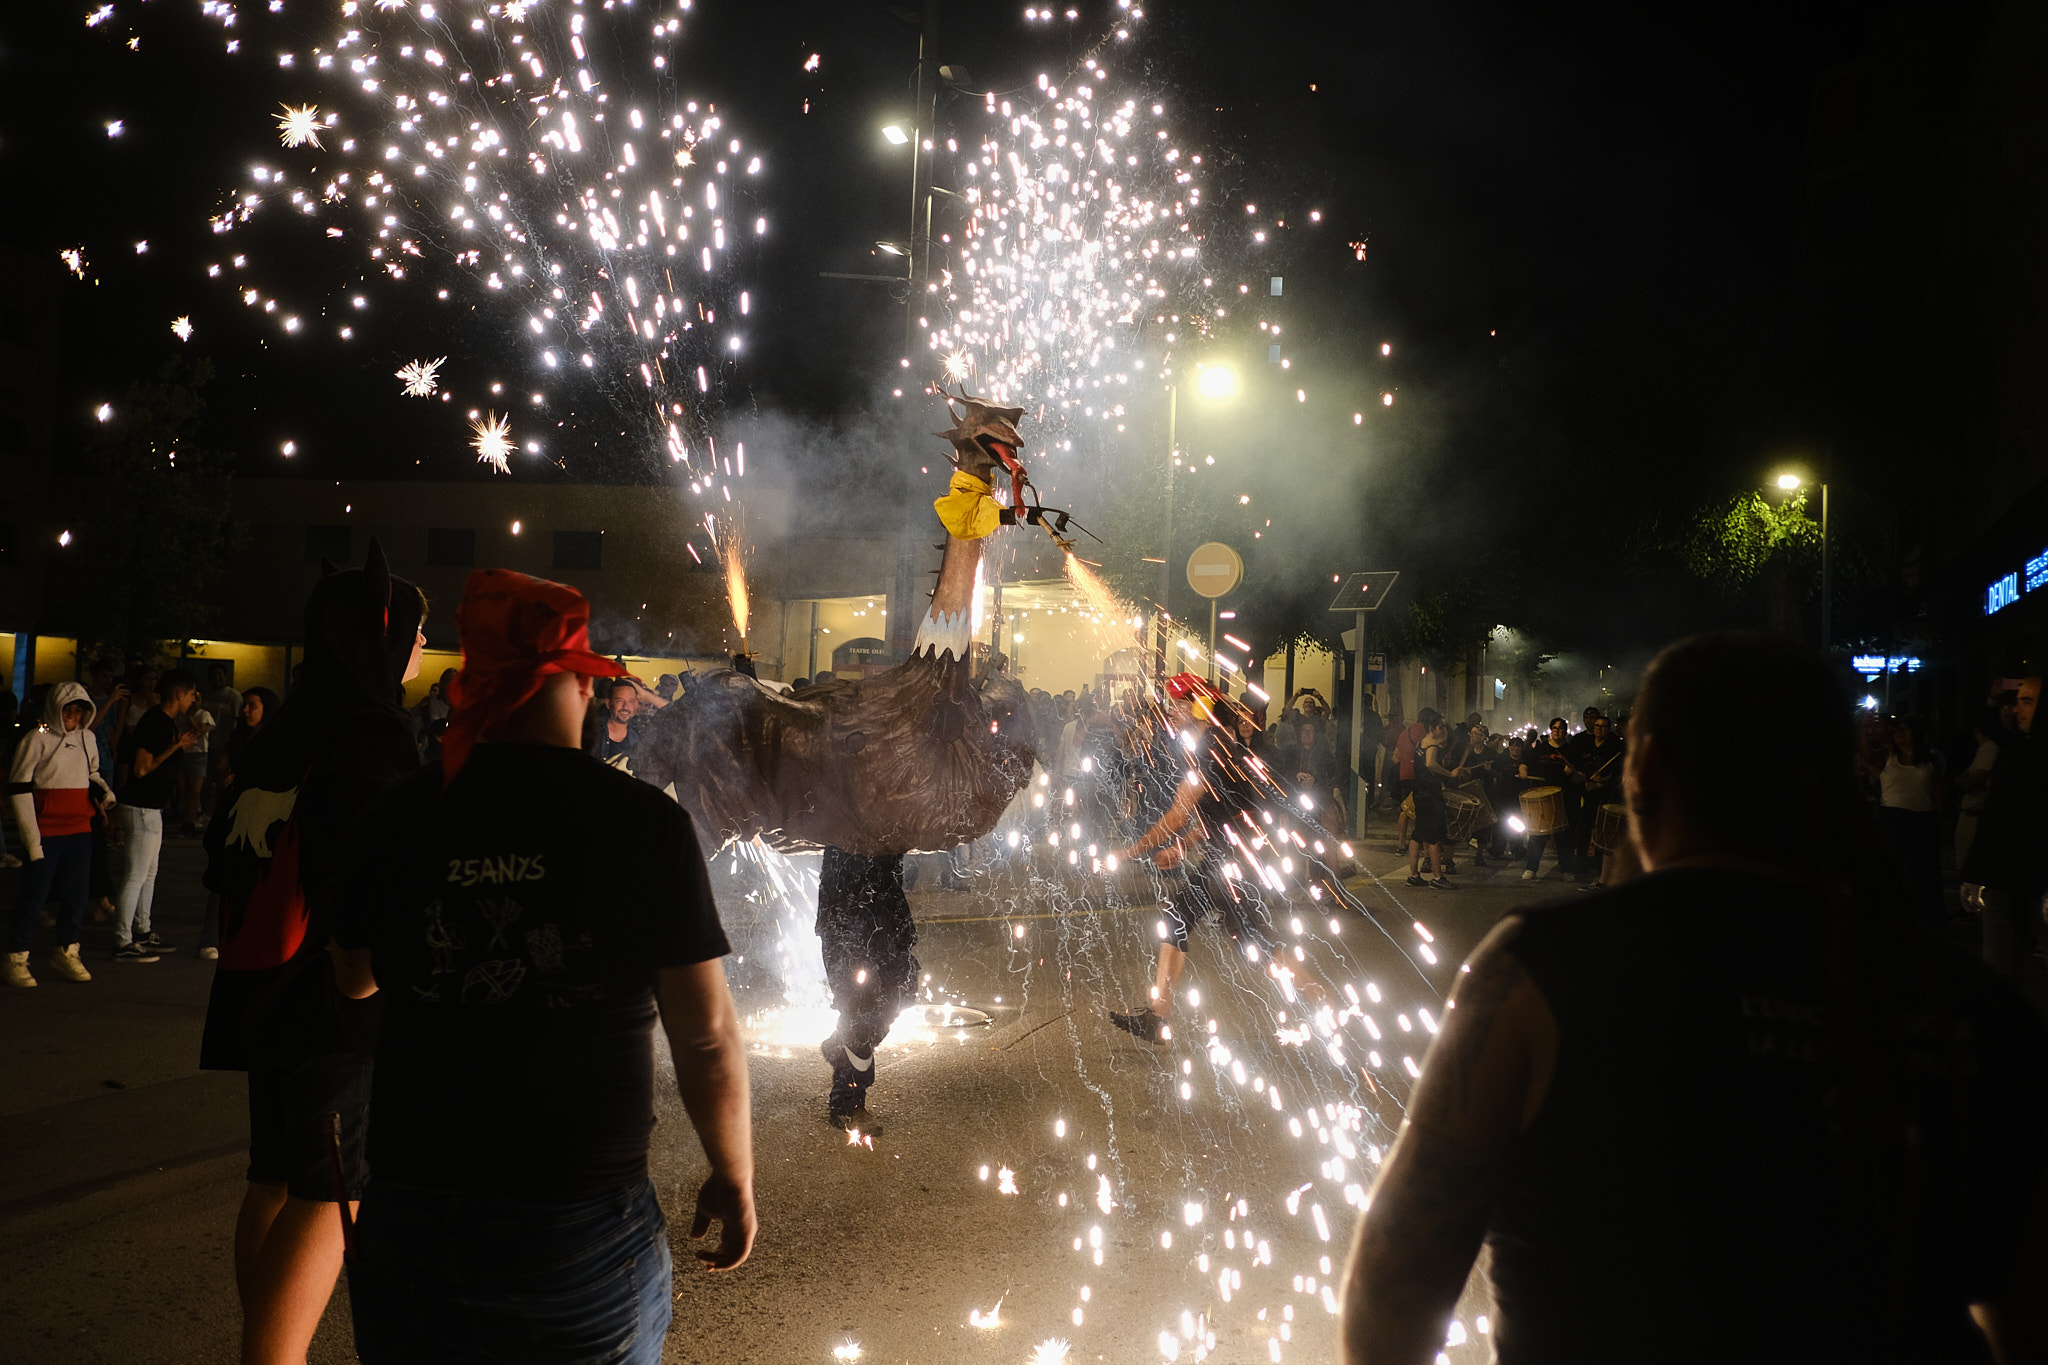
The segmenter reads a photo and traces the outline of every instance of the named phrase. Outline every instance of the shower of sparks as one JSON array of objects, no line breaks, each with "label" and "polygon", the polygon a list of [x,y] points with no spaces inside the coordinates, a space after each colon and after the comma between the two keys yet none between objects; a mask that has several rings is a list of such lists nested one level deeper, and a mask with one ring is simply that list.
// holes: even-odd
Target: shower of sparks
[{"label": "shower of sparks", "polygon": [[[210,225],[218,239],[243,230],[260,214],[302,225],[316,243],[288,269],[268,269],[257,242],[208,266],[254,311],[303,336],[319,317],[346,316],[328,335],[340,344],[371,340],[375,326],[402,330],[423,310],[473,309],[477,322],[527,343],[505,385],[575,387],[546,400],[562,415],[619,423],[624,459],[681,464],[691,490],[730,504],[735,494],[696,453],[711,449],[742,354],[734,326],[748,310],[741,268],[769,221],[754,193],[764,162],[730,127],[730,113],[684,89],[688,4],[645,16],[637,7],[383,0],[336,0],[336,18],[275,59],[285,78],[304,87],[274,115],[286,153],[283,166],[259,158]],[[240,46],[233,3],[206,0],[200,10],[228,31],[230,53]],[[375,289],[408,299],[409,307],[377,307]]]},{"label": "shower of sparks", "polygon": [[711,534],[726,584],[732,618],[742,649],[747,638],[750,609],[746,572],[747,549],[744,542],[743,521],[737,512],[721,520],[707,514],[706,525]]},{"label": "shower of sparks", "polygon": [[861,1358],[863,1351],[859,1344],[850,1339],[833,1348],[832,1355],[836,1361],[847,1362],[854,1362]]},{"label": "shower of sparks", "polygon": [[994,1329],[1002,1325],[1000,1318],[1000,1311],[1003,1300],[999,1299],[995,1305],[985,1313],[977,1308],[970,1310],[969,1325],[986,1330]]},{"label": "shower of sparks", "polygon": [[322,149],[318,108],[311,104],[295,107],[285,104],[280,106],[284,112],[276,118],[281,141],[286,148],[295,148],[306,145]]},{"label": "shower of sparks", "polygon": [[947,379],[956,383],[965,379],[971,371],[971,362],[964,350],[956,350],[947,355],[944,362],[944,371]]},{"label": "shower of sparks", "polygon": [[1047,1339],[1036,1346],[1026,1365],[1066,1365],[1069,1351],[1068,1343],[1060,1339]]},{"label": "shower of sparks", "polygon": [[75,277],[83,279],[88,263],[82,248],[69,248],[58,251],[60,258]]},{"label": "shower of sparks", "polygon": [[432,397],[438,389],[438,369],[448,358],[444,356],[431,361],[416,359],[408,363],[395,372],[395,376],[402,381],[404,395],[414,397]]},{"label": "shower of sparks", "polygon": [[179,316],[172,321],[170,327],[175,336],[181,341],[189,340],[194,330],[189,316]]},{"label": "shower of sparks", "polygon": [[509,416],[500,417],[493,411],[484,419],[471,423],[475,438],[472,443],[477,452],[478,462],[491,464],[498,473],[509,473],[509,457],[515,449],[515,444],[510,435]]}]

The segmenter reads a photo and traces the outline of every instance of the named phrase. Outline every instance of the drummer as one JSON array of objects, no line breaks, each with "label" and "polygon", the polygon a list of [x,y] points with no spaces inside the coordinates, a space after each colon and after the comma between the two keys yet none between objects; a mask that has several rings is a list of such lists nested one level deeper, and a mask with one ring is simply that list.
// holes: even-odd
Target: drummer
[{"label": "drummer", "polygon": [[[1567,834],[1558,836],[1558,860],[1561,871],[1568,873],[1574,870],[1570,831],[1576,826],[1579,787],[1571,779],[1575,770],[1567,742],[1567,723],[1562,717],[1552,718],[1545,736],[1526,749],[1516,771],[1524,791],[1553,786],[1560,789],[1565,805]],[[1551,836],[1532,832],[1528,836],[1526,861],[1521,880],[1530,881],[1539,877],[1543,853]]]},{"label": "drummer", "polygon": [[1590,845],[1594,825],[1602,806],[1619,801],[1625,745],[1614,733],[1612,721],[1589,708],[1588,739],[1576,745],[1571,781],[1579,791],[1580,806],[1572,831],[1575,852],[1582,867],[1594,858]]}]

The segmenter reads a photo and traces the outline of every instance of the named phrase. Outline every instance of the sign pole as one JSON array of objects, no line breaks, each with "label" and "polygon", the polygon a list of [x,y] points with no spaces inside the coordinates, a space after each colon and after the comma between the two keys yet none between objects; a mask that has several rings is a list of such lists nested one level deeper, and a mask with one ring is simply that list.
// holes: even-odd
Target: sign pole
[{"label": "sign pole", "polygon": [[1365,833],[1363,795],[1369,788],[1363,778],[1362,742],[1363,726],[1362,722],[1366,652],[1366,633],[1367,612],[1362,609],[1355,612],[1355,649],[1351,712],[1352,836],[1362,840]]},{"label": "sign pole", "polygon": [[1210,617],[1208,646],[1209,680],[1212,684],[1218,681],[1218,666],[1216,661],[1217,611],[1216,599],[1212,598],[1210,602]]}]

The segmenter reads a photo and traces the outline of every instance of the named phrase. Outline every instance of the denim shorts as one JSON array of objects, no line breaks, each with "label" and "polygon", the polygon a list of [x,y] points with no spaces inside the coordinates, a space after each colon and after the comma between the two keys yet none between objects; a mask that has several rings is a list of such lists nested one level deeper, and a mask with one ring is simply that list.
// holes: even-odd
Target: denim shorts
[{"label": "denim shorts", "polygon": [[431,1361],[437,1364],[659,1365],[672,1311],[672,1264],[663,1215],[650,1181],[578,1200],[549,1201],[432,1190],[373,1179],[361,1206],[348,1276],[356,1349],[365,1365]]}]

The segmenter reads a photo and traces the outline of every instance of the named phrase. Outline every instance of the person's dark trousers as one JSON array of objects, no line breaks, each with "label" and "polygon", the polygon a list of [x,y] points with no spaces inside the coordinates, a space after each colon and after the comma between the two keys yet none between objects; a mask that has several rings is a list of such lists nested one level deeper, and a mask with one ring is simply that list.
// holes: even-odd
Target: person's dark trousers
[{"label": "person's dark trousers", "polygon": [[562,1200],[436,1191],[373,1179],[362,1201],[348,1278],[356,1350],[366,1365],[432,1361],[439,1365],[600,1361],[626,1365],[658,1365],[671,1316],[673,1267],[662,1212],[650,1181],[598,1195]]},{"label": "person's dark trousers", "polygon": [[1929,922],[1938,923],[1942,917],[1941,871],[1937,823],[1933,813],[1881,807],[1879,811],[1880,823],[1889,845],[1908,876],[1908,889],[1916,907]]},{"label": "person's dark trousers", "polygon": [[33,949],[40,910],[54,895],[62,906],[52,942],[59,948],[79,942],[90,885],[93,837],[89,832],[43,838],[41,859],[25,864],[19,898],[10,929],[9,952],[21,952]]},{"label": "person's dark trousers", "polygon": [[904,891],[901,856],[864,857],[827,847],[821,870],[816,926],[827,983],[840,1018],[836,1033],[824,1043],[823,1052],[834,1068],[829,1106],[833,1113],[849,1113],[865,1108],[865,1093],[875,1079],[875,1048],[888,1034],[897,1014],[916,997],[920,966],[912,951],[917,932]]}]

